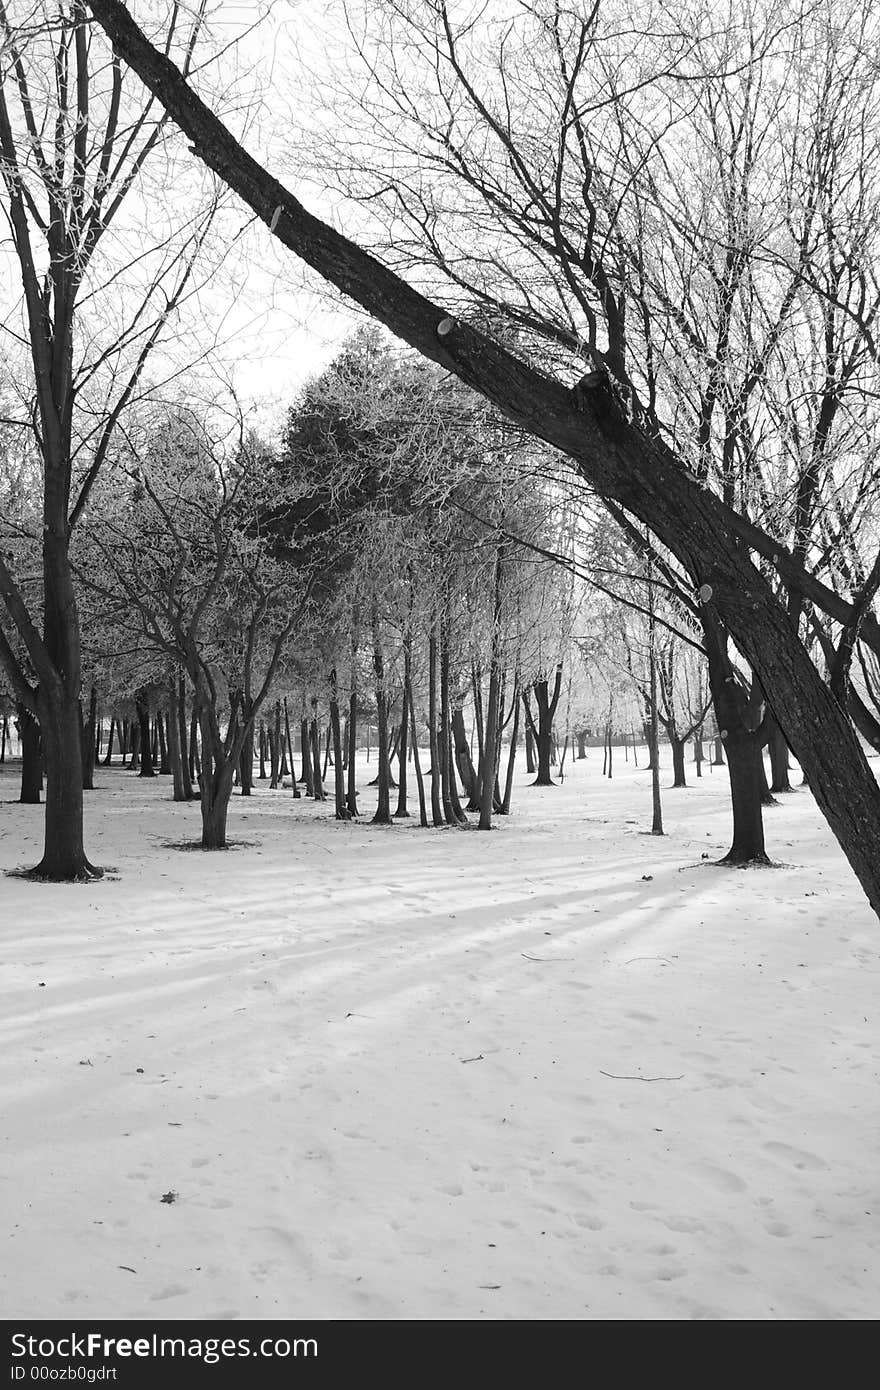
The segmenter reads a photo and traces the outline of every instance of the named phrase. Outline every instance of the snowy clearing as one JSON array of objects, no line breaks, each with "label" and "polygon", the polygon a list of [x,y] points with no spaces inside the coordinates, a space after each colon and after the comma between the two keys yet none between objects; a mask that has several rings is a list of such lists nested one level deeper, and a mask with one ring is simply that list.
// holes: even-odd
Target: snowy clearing
[{"label": "snowy clearing", "polygon": [[[169,781],[102,769],[87,800],[87,850],[115,872],[101,884],[69,887],[0,878],[3,962],[2,1209],[7,1248],[0,1293],[5,1317],[463,1319],[875,1318],[880,1284],[876,998],[880,965],[879,927],[806,790],[765,813],[769,850],[788,867],[731,872],[708,864],[728,847],[727,772],[717,768],[685,791],[664,791],[667,839],[649,837],[650,776],[618,758],[609,784],[596,749],[554,790],[530,789],[520,770],[512,817],[490,834],[335,823],[332,809],[259,784],[252,800],[233,799],[229,834],[243,847],[211,855],[166,847],[199,834],[199,807],[172,804]],[[15,805],[17,768],[0,768],[0,868],[11,869],[40,857],[42,808]],[[362,809],[370,812],[372,763],[361,775]]]}]

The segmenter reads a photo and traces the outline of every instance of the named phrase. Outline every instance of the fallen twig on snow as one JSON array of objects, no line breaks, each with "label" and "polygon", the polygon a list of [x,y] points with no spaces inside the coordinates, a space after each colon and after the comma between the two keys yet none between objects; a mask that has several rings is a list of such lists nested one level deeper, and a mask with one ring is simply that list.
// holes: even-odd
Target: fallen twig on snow
[{"label": "fallen twig on snow", "polygon": [[648,1077],[630,1074],[612,1074],[599,1068],[601,1074],[612,1079],[621,1079],[636,1080],[646,1082],[669,1081],[675,1081],[683,1079],[684,1074],[676,1076],[666,1076]]}]

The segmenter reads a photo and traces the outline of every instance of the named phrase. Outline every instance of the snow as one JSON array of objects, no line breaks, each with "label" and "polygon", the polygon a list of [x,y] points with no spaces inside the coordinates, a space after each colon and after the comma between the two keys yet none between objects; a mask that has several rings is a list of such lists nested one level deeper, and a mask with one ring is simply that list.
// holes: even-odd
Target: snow
[{"label": "snow", "polygon": [[[0,1305],[6,1318],[689,1319],[856,1319],[876,1317],[880,1267],[876,1005],[880,955],[878,925],[805,789],[766,813],[768,847],[784,868],[725,871],[711,864],[728,843],[727,776],[717,768],[686,790],[663,792],[668,837],[649,837],[650,779],[615,751],[615,779],[602,779],[596,750],[554,789],[532,789],[520,770],[512,815],[491,834],[335,823],[332,810],[258,783],[251,801],[234,798],[229,831],[241,847],[211,856],[167,846],[198,835],[199,809],[170,802],[170,783],[103,768],[87,801],[89,853],[114,869],[102,883],[67,887],[0,878],[3,974],[0,1196],[7,1254],[0,1277]],[[4,766],[0,787],[0,867],[9,869],[39,858],[42,809],[15,805],[16,767]],[[374,762],[361,770],[362,804],[369,812]]]}]

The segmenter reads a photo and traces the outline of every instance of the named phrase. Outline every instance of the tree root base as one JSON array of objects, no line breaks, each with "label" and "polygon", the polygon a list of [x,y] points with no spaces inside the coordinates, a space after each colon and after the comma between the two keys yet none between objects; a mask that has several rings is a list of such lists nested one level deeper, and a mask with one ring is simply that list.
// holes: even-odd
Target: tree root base
[{"label": "tree root base", "polygon": [[72,883],[88,883],[97,881],[104,877],[105,869],[94,865],[87,861],[73,873],[62,873],[45,867],[42,861],[32,868],[8,871],[8,875],[37,882]]}]

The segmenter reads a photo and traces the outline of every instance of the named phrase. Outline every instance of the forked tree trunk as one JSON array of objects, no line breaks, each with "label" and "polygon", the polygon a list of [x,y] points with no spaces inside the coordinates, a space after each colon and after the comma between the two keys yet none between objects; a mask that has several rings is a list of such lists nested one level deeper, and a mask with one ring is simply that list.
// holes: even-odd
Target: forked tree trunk
[{"label": "forked tree trunk", "polygon": [[218,850],[227,848],[227,820],[235,770],[235,761],[224,757],[222,743],[211,726],[206,712],[201,715],[199,720],[202,738],[200,793],[200,801],[202,820],[202,848],[206,850]]},{"label": "forked tree trunk", "polygon": [[[459,706],[452,711],[452,729],[456,763],[467,800],[466,811],[479,811],[480,807],[479,778],[471,757],[470,748],[465,727],[463,711]],[[483,748],[482,735],[480,741],[480,748]]]}]

